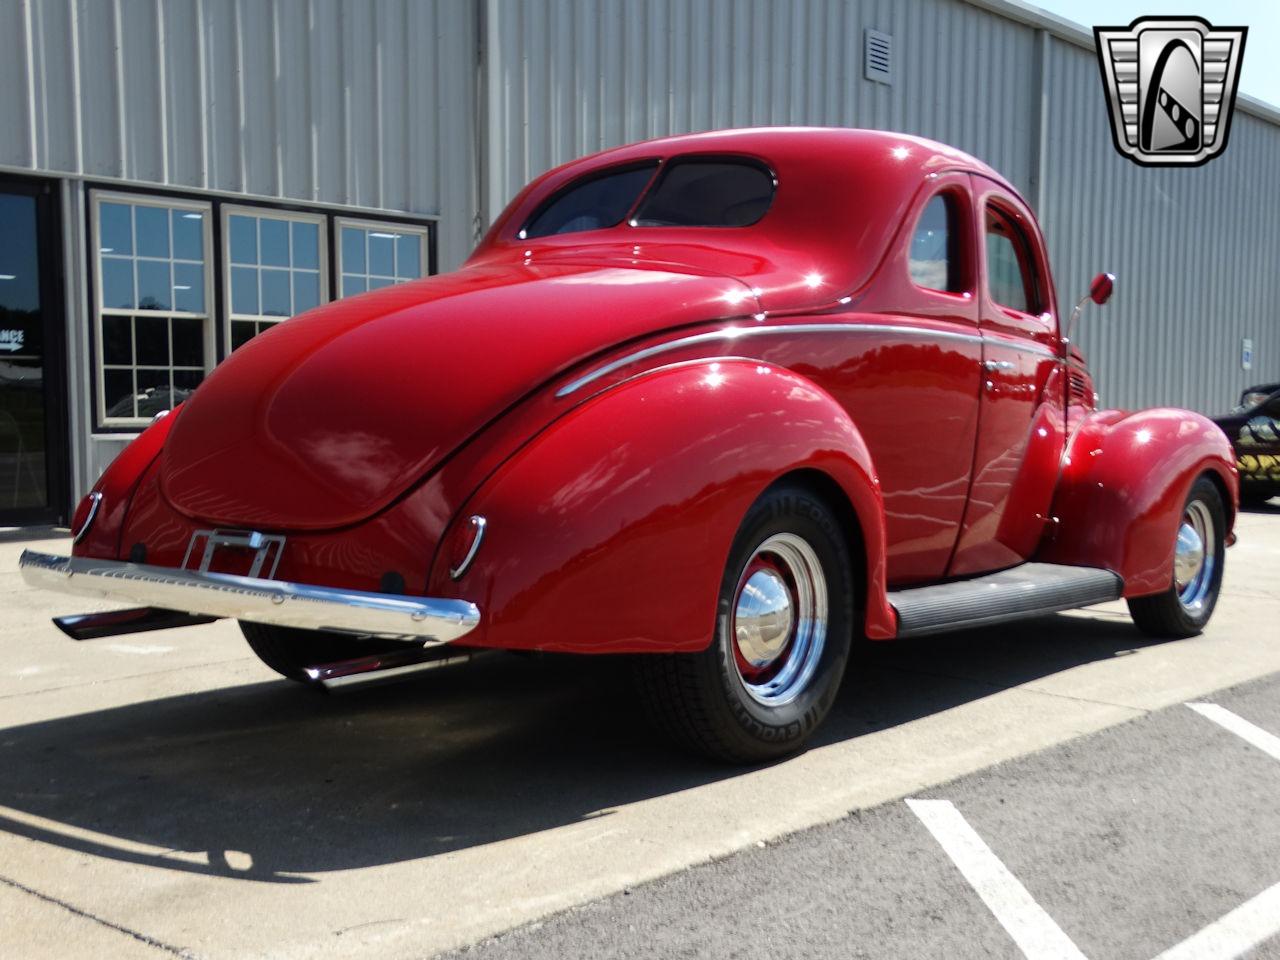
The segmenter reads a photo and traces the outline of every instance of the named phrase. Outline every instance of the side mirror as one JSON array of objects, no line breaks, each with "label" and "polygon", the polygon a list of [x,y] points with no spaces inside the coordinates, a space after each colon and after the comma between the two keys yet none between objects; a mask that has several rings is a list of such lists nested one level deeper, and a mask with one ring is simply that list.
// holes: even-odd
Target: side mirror
[{"label": "side mirror", "polygon": [[1099,273],[1093,280],[1090,287],[1089,296],[1095,304],[1104,305],[1110,298],[1114,289],[1115,275],[1108,273]]},{"label": "side mirror", "polygon": [[1091,300],[1096,304],[1103,305],[1110,299],[1114,290],[1115,274],[1103,272],[1096,275],[1090,286],[1089,292],[1076,303],[1073,309],[1063,338],[1065,343],[1070,343],[1074,328],[1082,308],[1086,301]]}]

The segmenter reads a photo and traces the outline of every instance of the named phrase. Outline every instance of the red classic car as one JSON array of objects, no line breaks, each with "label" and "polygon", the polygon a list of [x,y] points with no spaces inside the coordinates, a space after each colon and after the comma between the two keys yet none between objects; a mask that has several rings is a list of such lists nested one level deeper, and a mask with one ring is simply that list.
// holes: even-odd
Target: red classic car
[{"label": "red classic car", "polygon": [[[256,654],[284,676],[327,687],[430,668],[483,648],[630,655],[655,722],[687,745],[719,758],[747,762],[795,751],[829,711],[855,639],[888,640],[1029,617],[1126,597],[1139,629],[1164,637],[1196,634],[1213,612],[1237,506],[1236,458],[1214,423],[1187,410],[1097,411],[1091,377],[1063,327],[1040,228],[1019,192],[985,163],[938,143],[895,133],[831,129],[753,129],[676,137],[613,149],[550,171],[520,192],[459,271],[333,303],[278,326],[233,352],[181,407],[154,423],[113,463],[75,513],[72,557],[23,554],[28,583],[143,606],[57,621],[77,638],[236,617]],[[1112,279],[1100,274],[1091,295],[1104,302]]]}]

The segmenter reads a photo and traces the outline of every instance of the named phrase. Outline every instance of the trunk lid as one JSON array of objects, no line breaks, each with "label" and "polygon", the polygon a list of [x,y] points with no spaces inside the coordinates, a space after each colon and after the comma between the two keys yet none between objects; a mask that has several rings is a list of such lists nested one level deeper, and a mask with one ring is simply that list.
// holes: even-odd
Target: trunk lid
[{"label": "trunk lid", "polygon": [[227,358],[186,403],[164,447],[161,479],[164,496],[182,513],[212,524],[287,530],[327,529],[356,523],[381,510],[487,423],[546,381],[613,345],[667,328],[749,312],[754,301],[743,302],[744,285],[728,277],[682,273],[668,265],[561,263],[481,265],[330,304],[263,333]]}]

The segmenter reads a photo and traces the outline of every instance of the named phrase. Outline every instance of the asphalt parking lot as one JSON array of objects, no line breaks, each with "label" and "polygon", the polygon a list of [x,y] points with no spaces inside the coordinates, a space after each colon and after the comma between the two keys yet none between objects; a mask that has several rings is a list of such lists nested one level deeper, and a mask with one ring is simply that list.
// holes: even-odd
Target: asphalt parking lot
[{"label": "asphalt parking lot", "polygon": [[[1101,960],[1156,957],[1257,898],[1242,932],[1227,943],[1185,945],[1178,957],[1232,957],[1239,946],[1258,948],[1255,957],[1280,957],[1280,940],[1257,939],[1280,932],[1280,736],[1269,753],[1179,704],[1100,732],[850,816],[558,915],[451,956],[479,960],[550,957],[920,958],[1081,956]],[[1274,676],[1214,695],[1213,703],[1259,727],[1280,732],[1280,677]],[[1010,889],[971,860],[975,835],[1044,914],[1030,917]],[[942,842],[960,844],[959,864]],[[1010,931],[1026,936],[1021,950]]]},{"label": "asphalt parking lot", "polygon": [[[0,543],[0,904],[0,956],[426,957],[461,948],[480,956],[1046,956],[1210,958],[1266,932],[1267,892],[1280,882],[1280,759],[1185,703],[1213,702],[1273,737],[1280,734],[1280,508],[1242,515],[1218,613],[1205,636],[1172,644],[1146,642],[1116,604],[1012,627],[876,647],[848,683],[812,750],[785,762],[746,771],[713,766],[668,751],[638,720],[619,664],[501,656],[404,685],[323,698],[271,677],[228,624],[74,644],[46,623],[67,601],[22,587],[14,566],[24,542]],[[1252,956],[1280,956],[1280,940],[1262,938]]]}]

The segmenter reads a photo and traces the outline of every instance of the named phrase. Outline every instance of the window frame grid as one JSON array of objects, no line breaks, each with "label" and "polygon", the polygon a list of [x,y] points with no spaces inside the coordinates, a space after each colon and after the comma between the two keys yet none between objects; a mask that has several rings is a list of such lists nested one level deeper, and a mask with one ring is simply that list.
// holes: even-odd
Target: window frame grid
[{"label": "window frame grid", "polygon": [[[213,203],[176,197],[91,188],[89,192],[90,232],[92,258],[94,369],[96,377],[94,404],[97,424],[105,428],[144,427],[152,421],[150,417],[108,417],[106,406],[106,373],[108,369],[130,371],[136,398],[139,369],[168,370],[171,390],[173,381],[173,318],[202,321],[203,375],[208,376],[216,365],[215,311],[212,250],[213,246]],[[184,210],[202,213],[202,238],[205,312],[201,313],[171,309],[105,307],[103,301],[101,222],[101,206],[105,203],[152,207],[167,210]],[[140,316],[166,320],[170,365],[166,367],[138,363],[136,339],[136,318]],[[105,319],[108,315],[129,318],[130,330],[131,362],[128,366],[105,363]],[[136,221],[131,211],[131,236],[135,302],[138,294],[137,263],[139,259],[158,261],[162,258],[138,257]],[[172,264],[197,262],[174,257],[172,216],[168,220],[170,256],[164,261],[170,264],[170,294],[172,298]],[[202,369],[183,364],[182,370]]]},{"label": "window frame grid", "polygon": [[343,242],[342,229],[349,227],[365,231],[365,270],[361,273],[352,273],[351,276],[362,276],[366,284],[365,292],[369,292],[368,283],[370,276],[384,276],[370,273],[369,267],[368,235],[373,232],[394,233],[398,235],[416,236],[420,239],[419,274],[416,278],[400,279],[397,275],[392,286],[431,276],[431,227],[425,224],[410,224],[394,221],[384,221],[338,216],[332,216],[333,242],[335,261],[334,279],[337,296],[333,299],[343,299],[346,295],[344,291]]},{"label": "window frame grid", "polygon": [[288,267],[264,266],[262,262],[260,223],[257,229],[257,262],[253,264],[234,263],[231,258],[231,241],[230,218],[237,215],[253,218],[256,222],[265,219],[313,224],[317,227],[319,296],[317,307],[331,302],[329,286],[330,278],[328,229],[335,216],[325,213],[308,213],[265,206],[252,206],[224,202],[219,204],[220,233],[221,237],[219,254],[222,272],[222,320],[226,357],[234,351],[233,322],[252,322],[255,326],[255,338],[267,327],[292,318],[293,312],[285,316],[239,313],[234,310],[232,284],[234,267],[251,267],[257,272],[257,298],[259,310],[262,306],[262,275],[264,270],[283,270],[289,275],[290,309],[293,308],[293,274],[297,271],[312,272],[312,268],[293,266],[292,228],[288,229],[288,245],[289,263]]},{"label": "window frame grid", "polygon": [[[366,228],[414,233],[425,237],[423,277],[435,276],[438,269],[436,235],[442,221],[440,214],[354,209],[339,204],[193,189],[157,184],[131,184],[86,177],[76,195],[76,217],[84,234],[80,252],[85,289],[81,300],[88,337],[89,394],[85,404],[92,436],[97,440],[134,438],[152,422],[152,418],[105,418],[102,355],[100,241],[97,195],[105,201],[170,208],[188,208],[206,213],[212,208],[213,216],[204,217],[205,314],[189,314],[202,322],[205,377],[230,356],[227,290],[223,255],[219,252],[223,244],[222,209],[228,206],[242,207],[255,215],[308,214],[325,220],[321,251],[327,265],[323,280],[328,304],[336,301],[341,280],[335,270],[338,259],[334,249],[339,237],[336,226],[339,220]],[[106,311],[107,315],[189,316],[183,312],[133,311],[115,309]]]}]

